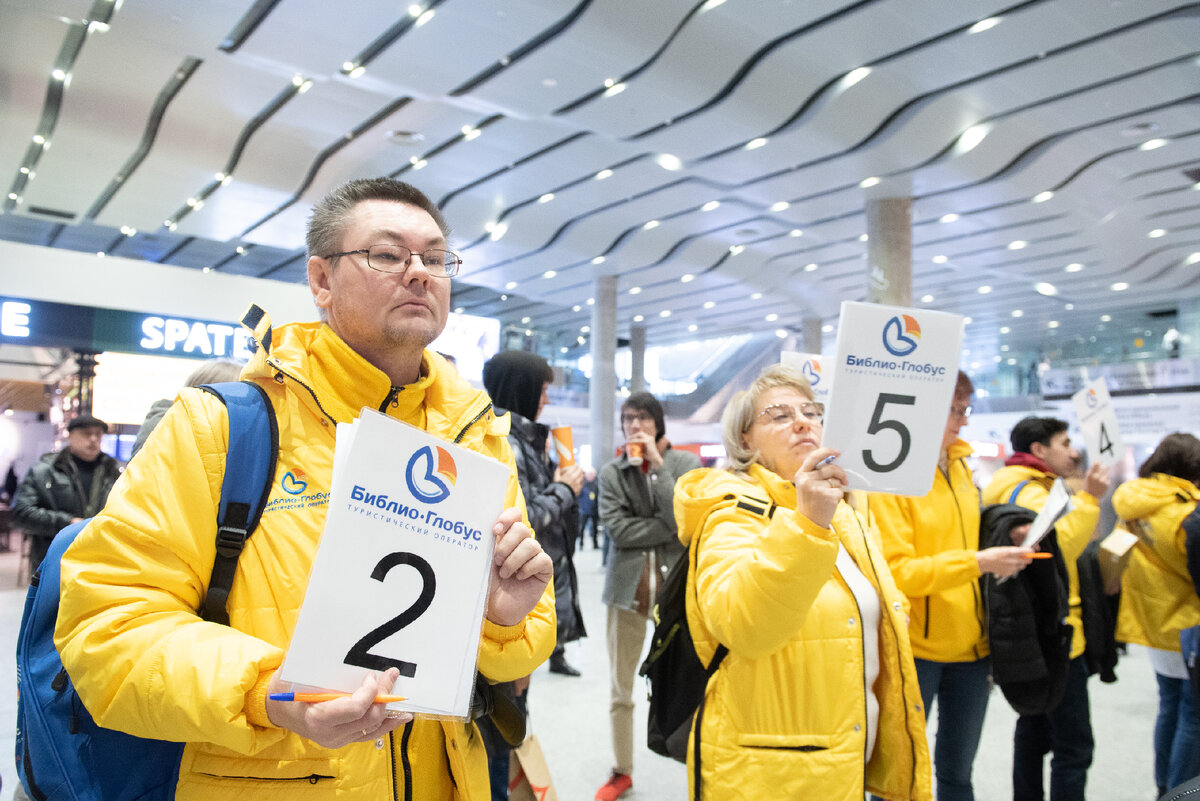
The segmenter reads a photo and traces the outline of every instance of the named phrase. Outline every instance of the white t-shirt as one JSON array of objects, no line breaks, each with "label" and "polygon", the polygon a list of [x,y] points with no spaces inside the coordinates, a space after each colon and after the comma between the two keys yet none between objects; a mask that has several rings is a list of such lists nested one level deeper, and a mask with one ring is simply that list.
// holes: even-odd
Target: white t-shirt
[{"label": "white t-shirt", "polygon": [[880,600],[874,587],[858,567],[847,550],[840,543],[835,567],[846,582],[855,599],[859,609],[864,646],[864,665],[867,709],[866,760],[870,762],[876,742],[879,714],[879,701],[874,689],[880,670],[878,635],[881,618]]}]

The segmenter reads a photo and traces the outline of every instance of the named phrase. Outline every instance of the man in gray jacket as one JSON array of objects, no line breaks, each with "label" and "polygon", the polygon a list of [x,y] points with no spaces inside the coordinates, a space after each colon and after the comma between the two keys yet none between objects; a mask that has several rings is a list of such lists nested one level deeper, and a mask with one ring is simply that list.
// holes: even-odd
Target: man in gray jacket
[{"label": "man in gray jacket", "polygon": [[648,392],[636,392],[622,404],[621,421],[626,444],[621,455],[603,467],[600,478],[599,513],[611,541],[602,600],[607,606],[606,634],[610,666],[611,697],[610,712],[615,765],[611,777],[595,794],[596,801],[613,801],[632,787],[633,749],[633,686],[645,639],[648,619],[659,584],[674,561],[687,551],[678,540],[673,505],[674,486],[679,476],[702,465],[694,453],[673,449],[666,439],[662,405]]}]

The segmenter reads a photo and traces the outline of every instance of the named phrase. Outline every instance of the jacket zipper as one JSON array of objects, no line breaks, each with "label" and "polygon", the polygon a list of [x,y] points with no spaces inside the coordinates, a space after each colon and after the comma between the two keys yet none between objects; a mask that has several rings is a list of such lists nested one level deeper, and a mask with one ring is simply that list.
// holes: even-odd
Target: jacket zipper
[{"label": "jacket zipper", "polygon": [[378,411],[385,412],[388,406],[393,403],[401,390],[401,387],[391,386],[387,395],[378,408]]},{"label": "jacket zipper", "polygon": [[[978,581],[971,582],[976,619],[980,627],[981,636],[986,636],[986,625],[983,610],[982,599],[980,595]],[[967,550],[967,542],[965,536],[965,530],[963,526],[963,514],[947,470],[943,474],[945,478],[957,511],[961,542],[964,550]],[[977,643],[972,645],[972,650],[976,660],[982,659]],[[929,621],[927,606],[926,615],[926,638],[928,638]],[[969,474],[969,469],[961,457],[958,461]]]},{"label": "jacket zipper", "polygon": [[279,375],[285,376],[305,389],[310,395],[321,412],[332,423],[336,426],[337,420],[322,405],[316,392],[305,382],[283,369],[276,360],[268,359],[267,364],[276,370]]}]

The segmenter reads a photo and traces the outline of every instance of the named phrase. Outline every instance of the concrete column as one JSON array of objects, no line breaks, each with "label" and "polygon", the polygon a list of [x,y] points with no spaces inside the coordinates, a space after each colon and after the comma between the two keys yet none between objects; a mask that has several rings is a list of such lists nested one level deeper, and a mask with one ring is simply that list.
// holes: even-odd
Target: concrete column
[{"label": "concrete column", "polygon": [[632,393],[646,390],[645,368],[646,327],[642,325],[632,325],[630,331],[631,371],[630,389]]},{"label": "concrete column", "polygon": [[803,320],[802,339],[802,348],[804,352],[815,354],[820,354],[822,351],[822,322],[820,318],[808,317]]},{"label": "concrete column", "polygon": [[617,338],[617,276],[600,276],[595,279],[591,329],[591,352],[593,364],[590,385],[590,427],[593,465],[598,468],[610,459],[614,451],[614,411],[616,388],[615,358]]},{"label": "concrete column", "polygon": [[1176,328],[1181,336],[1180,345],[1180,355],[1190,357],[1200,356],[1200,300],[1194,299],[1180,301],[1178,305]]},{"label": "concrete column", "polygon": [[868,243],[868,283],[867,300],[874,303],[903,306],[912,306],[912,263],[911,198],[879,198],[867,200],[866,207]]}]

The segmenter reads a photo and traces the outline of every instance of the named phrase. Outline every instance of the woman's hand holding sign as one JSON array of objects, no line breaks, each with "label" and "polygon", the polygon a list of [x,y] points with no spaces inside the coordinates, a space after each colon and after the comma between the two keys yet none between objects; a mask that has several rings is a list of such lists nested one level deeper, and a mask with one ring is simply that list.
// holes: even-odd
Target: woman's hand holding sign
[{"label": "woman's hand holding sign", "polygon": [[487,619],[499,626],[516,626],[536,606],[547,585],[553,578],[553,562],[533,537],[532,531],[523,523],[521,511],[514,506],[502,511],[493,528],[495,539],[487,612]]}]

